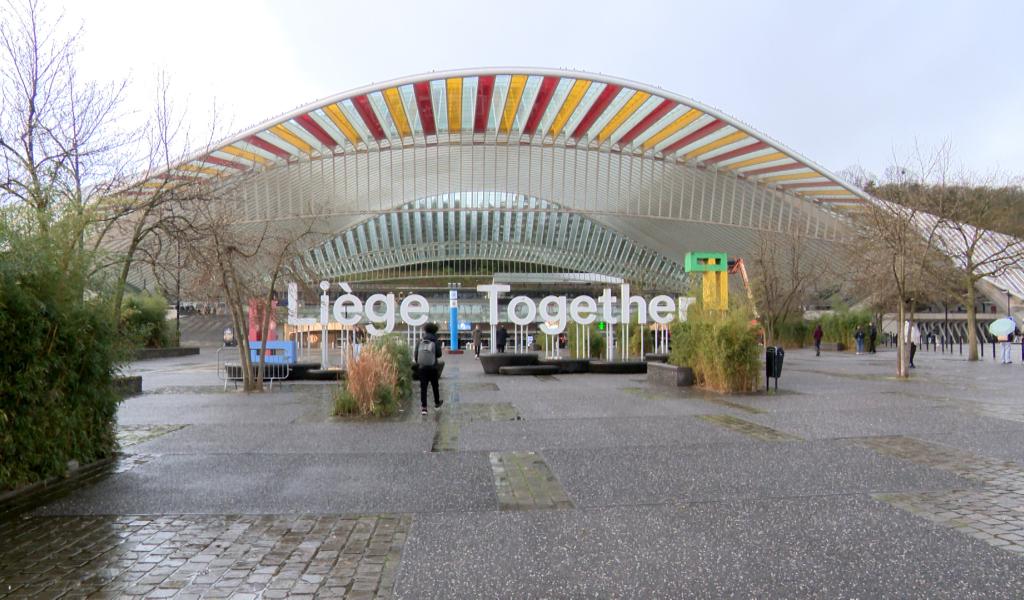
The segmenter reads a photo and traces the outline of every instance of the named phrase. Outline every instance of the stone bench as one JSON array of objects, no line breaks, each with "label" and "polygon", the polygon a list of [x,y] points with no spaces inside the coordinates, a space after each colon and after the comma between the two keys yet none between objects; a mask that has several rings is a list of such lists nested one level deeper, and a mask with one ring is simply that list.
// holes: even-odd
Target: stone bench
[{"label": "stone bench", "polygon": [[514,353],[495,353],[493,354],[481,354],[479,358],[481,366],[486,374],[495,375],[499,374],[499,369],[504,366],[522,366],[537,365],[539,362],[539,355],[531,353],[516,354]]},{"label": "stone bench", "polygon": [[572,374],[585,373],[589,371],[590,359],[585,359],[562,358],[558,359],[541,359],[538,364],[556,366],[560,374]]},{"label": "stone bench", "polygon": [[559,368],[554,365],[547,365],[537,364],[535,365],[511,366],[503,366],[499,367],[499,375],[554,375],[559,373]]},{"label": "stone bench", "polygon": [[649,363],[667,363],[668,358],[668,354],[662,353],[646,353],[645,356],[645,360]]},{"label": "stone bench", "polygon": [[694,375],[691,368],[654,362],[648,362],[647,381],[652,384],[679,387],[690,386],[694,385]]},{"label": "stone bench", "polygon": [[592,360],[589,365],[590,373],[615,374],[643,374],[647,372],[648,363],[641,361],[608,361]]}]

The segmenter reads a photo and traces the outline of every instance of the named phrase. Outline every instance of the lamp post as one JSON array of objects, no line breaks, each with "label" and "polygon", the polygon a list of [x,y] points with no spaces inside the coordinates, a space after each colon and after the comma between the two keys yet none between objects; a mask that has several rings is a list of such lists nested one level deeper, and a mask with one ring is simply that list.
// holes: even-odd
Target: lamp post
[{"label": "lamp post", "polygon": [[1009,289],[1004,289],[1006,290],[1003,290],[1007,297],[1007,316],[1011,316],[1010,303],[1011,305],[1011,293]]}]

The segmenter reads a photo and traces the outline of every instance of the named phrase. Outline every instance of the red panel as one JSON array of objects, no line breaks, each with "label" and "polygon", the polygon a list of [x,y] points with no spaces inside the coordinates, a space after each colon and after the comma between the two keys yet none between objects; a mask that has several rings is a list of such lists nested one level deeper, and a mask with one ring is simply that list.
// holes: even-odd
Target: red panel
[{"label": "red panel", "polygon": [[597,120],[604,110],[611,102],[622,87],[615,85],[607,85],[573,132],[572,137],[579,139],[586,134],[593,123]]},{"label": "red panel", "polygon": [[247,166],[238,163],[217,157],[212,156],[208,156],[202,160],[204,162],[232,168],[240,170],[247,170]]},{"label": "red panel", "polygon": [[723,121],[716,119],[690,134],[678,140],[662,150],[662,155],[667,155],[694,142],[699,140],[720,129],[728,125]]},{"label": "red panel", "polygon": [[291,154],[284,150],[254,135],[247,137],[245,141],[268,152],[285,159],[291,158]]},{"label": "red panel", "polygon": [[373,136],[378,140],[383,140],[386,136],[383,128],[377,118],[370,103],[369,98],[365,95],[356,97],[352,99],[358,113]]},{"label": "red panel", "polygon": [[663,100],[652,112],[642,119],[617,142],[620,146],[624,146],[629,143],[638,136],[645,131],[658,120],[671,110],[676,104],[669,100]]},{"label": "red panel", "polygon": [[309,115],[305,114],[297,117],[296,120],[303,128],[315,137],[323,144],[331,149],[337,146],[337,141],[329,134]]},{"label": "red panel", "polygon": [[416,83],[413,86],[422,128],[426,135],[436,135],[436,128],[431,96],[430,82],[425,81]]},{"label": "red panel", "polygon": [[476,106],[476,110],[474,118],[474,133],[480,133],[485,132],[490,109],[490,103],[493,92],[495,76],[480,76],[478,83],[478,89]]},{"label": "red panel", "polygon": [[545,76],[541,83],[530,114],[523,131],[526,135],[533,135],[550,102],[554,92],[559,82],[559,77]]},{"label": "red panel", "polygon": [[748,154],[760,150],[770,147],[764,142],[759,141],[759,142],[742,147],[702,161],[707,164],[713,164]]},{"label": "red panel", "polygon": [[779,165],[746,171],[739,172],[744,176],[753,176],[783,171],[793,170],[803,168],[806,166],[797,162],[787,164]]}]

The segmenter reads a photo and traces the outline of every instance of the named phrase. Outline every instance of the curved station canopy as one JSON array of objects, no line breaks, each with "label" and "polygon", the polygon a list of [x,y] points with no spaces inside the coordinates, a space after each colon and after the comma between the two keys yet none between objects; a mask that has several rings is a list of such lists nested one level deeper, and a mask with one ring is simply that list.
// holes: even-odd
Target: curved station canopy
[{"label": "curved station canopy", "polygon": [[[307,257],[324,276],[355,275],[353,269],[382,270],[421,259],[403,250],[420,244],[424,260],[468,260],[520,256],[523,262],[558,263],[567,268],[594,268],[607,275],[654,280],[666,261],[680,269],[686,251],[749,252],[762,232],[788,232],[807,237],[820,252],[843,235],[844,225],[836,210],[863,202],[868,196],[816,164],[744,124],[694,100],[635,82],[573,71],[508,68],[437,72],[373,85],[310,104],[224,141],[136,187],[138,192],[184,178],[232,181],[230,191],[244,201],[237,217],[240,224],[315,217],[330,225],[337,236],[310,249]],[[639,270],[629,271],[632,260],[642,255],[648,262]],[[636,255],[618,254],[628,243],[636,247]],[[420,214],[412,220],[389,215]]]}]

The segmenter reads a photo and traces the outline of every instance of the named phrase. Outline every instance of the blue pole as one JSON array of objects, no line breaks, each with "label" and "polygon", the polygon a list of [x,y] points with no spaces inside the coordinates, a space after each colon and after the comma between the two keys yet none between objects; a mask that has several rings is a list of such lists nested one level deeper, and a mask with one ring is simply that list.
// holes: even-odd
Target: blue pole
[{"label": "blue pole", "polygon": [[458,350],[458,322],[457,318],[458,310],[457,306],[450,306],[450,350]]}]

